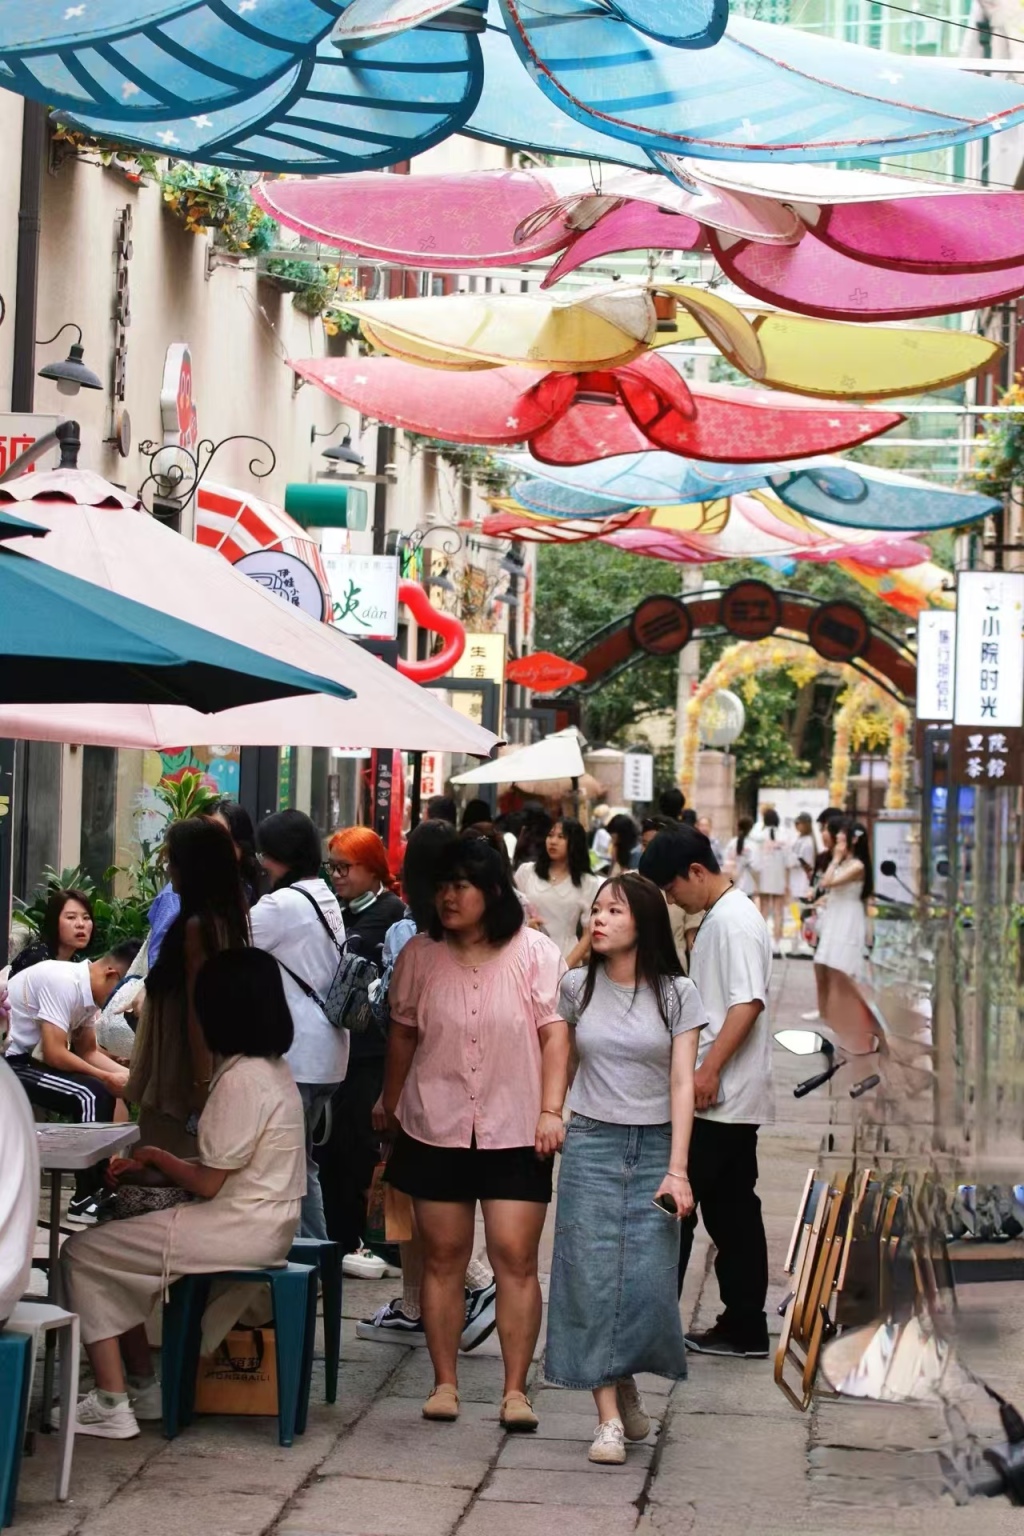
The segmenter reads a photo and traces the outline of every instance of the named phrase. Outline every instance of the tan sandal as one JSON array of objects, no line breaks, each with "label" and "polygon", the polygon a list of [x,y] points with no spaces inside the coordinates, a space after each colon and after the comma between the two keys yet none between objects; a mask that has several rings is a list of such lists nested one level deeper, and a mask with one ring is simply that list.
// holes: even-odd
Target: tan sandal
[{"label": "tan sandal", "polygon": [[458,1418],[460,1405],[459,1395],[455,1385],[448,1383],[442,1383],[433,1388],[422,1408],[422,1416],[426,1419],[439,1422],[453,1422]]},{"label": "tan sandal", "polygon": [[511,1392],[505,1396],[501,1404],[500,1421],[503,1427],[510,1433],[534,1432],[539,1424],[539,1420],[528,1398],[521,1392]]}]

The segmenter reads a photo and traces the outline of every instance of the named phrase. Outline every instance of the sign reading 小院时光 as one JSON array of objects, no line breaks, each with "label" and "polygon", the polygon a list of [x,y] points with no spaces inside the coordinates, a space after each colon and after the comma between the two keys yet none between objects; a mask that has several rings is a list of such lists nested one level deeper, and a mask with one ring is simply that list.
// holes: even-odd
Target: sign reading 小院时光
[{"label": "sign reading \u5c0f\u9662\u65f6\u5149", "polygon": [[394,640],[398,632],[398,601],[399,559],[395,556],[357,555],[331,549],[325,540],[321,552],[331,591],[333,625],[350,637],[362,639]]},{"label": "sign reading \u5c0f\u9662\u65f6\u5149", "polygon": [[924,722],[944,722],[952,720],[956,643],[956,615],[953,611],[927,610],[918,616],[917,681],[916,711],[918,720]]},{"label": "sign reading \u5c0f\u9662\u65f6\u5149", "polygon": [[626,753],[623,762],[623,798],[627,801],[646,803],[653,800],[653,756],[648,753]]},{"label": "sign reading \u5c0f\u9662\u65f6\u5149", "polygon": [[1022,781],[1022,743],[1024,739],[1024,572],[974,571],[958,575],[953,747],[953,773],[958,782],[980,786],[1019,785]]}]

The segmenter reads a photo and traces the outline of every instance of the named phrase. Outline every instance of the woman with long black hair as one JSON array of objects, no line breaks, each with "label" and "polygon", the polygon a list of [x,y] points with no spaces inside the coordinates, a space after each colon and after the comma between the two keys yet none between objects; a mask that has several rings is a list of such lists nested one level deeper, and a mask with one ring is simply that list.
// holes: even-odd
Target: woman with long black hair
[{"label": "woman with long black hair", "polygon": [[254,826],[249,812],[238,802],[225,798],[213,809],[212,816],[226,827],[232,839],[248,903],[251,907],[259,898],[263,885],[262,871],[256,852]]},{"label": "woman with long black hair", "polygon": [[37,936],[20,951],[10,967],[10,978],[34,964],[50,959],[65,961],[74,960],[88,948],[94,934],[94,914],[89,896],[82,890],[67,888],[52,893],[48,900]]},{"label": "woman with long black hair", "polygon": [[633,1377],[640,1371],[678,1379],[686,1376],[686,1356],[676,1290],[681,1219],[695,1209],[688,1177],[688,1153],[694,1113],[694,1071],[699,1033],[708,1019],[694,984],[681,975],[664,896],[653,883],[636,873],[626,873],[602,884],[593,907],[588,968],[570,971],[561,984],[559,1009],[571,1029],[576,1068],[568,1101],[571,1114],[562,1155],[544,1373],[556,1385],[593,1391],[600,1423],[589,1454],[593,1462],[618,1464],[626,1459],[625,1442],[645,1439],[651,1425]]},{"label": "woman with long black hair", "polygon": [[143,1142],[184,1158],[196,1155],[195,1128],[206,1101],[214,1068],[194,1007],[195,978],[206,961],[224,950],[247,947],[250,942],[247,902],[231,836],[221,823],[205,816],[173,822],[166,835],[165,854],[169,882],[179,901],[179,912],[164,935],[157,960],[146,976],[145,997],[124,1098],[140,1107],[139,1125]]},{"label": "woman with long black hair", "polygon": [[866,978],[867,902],[873,891],[872,864],[866,828],[844,817],[829,824],[834,843],[831,860],[818,886],[824,910],[819,921],[819,939],[814,960],[819,1016],[826,1018],[834,974],[839,971],[855,983]]},{"label": "woman with long black hair", "polygon": [[532,908],[542,929],[557,945],[568,964],[578,963],[587,949],[579,931],[588,918],[600,881],[591,871],[586,834],[580,822],[565,816],[553,824],[535,862],[521,864],[515,875],[516,886]]}]

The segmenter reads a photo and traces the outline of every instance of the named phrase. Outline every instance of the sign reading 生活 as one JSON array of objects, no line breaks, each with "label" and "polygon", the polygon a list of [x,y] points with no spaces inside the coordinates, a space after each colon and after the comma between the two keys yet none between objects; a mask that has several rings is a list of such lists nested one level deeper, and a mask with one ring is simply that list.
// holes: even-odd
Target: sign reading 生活
[{"label": "sign reading \u751f\u6d3b", "polygon": [[331,592],[333,625],[350,637],[362,639],[394,640],[398,632],[398,606],[399,559],[395,556],[355,555],[323,547],[321,553]]},{"label": "sign reading \u751f\u6d3b", "polygon": [[916,715],[920,722],[944,722],[953,719],[953,700],[956,642],[956,615],[952,611],[926,610],[918,616]]},{"label": "sign reading \u751f\u6d3b", "polygon": [[[504,687],[507,641],[504,633],[488,632],[466,632],[464,653],[451,669],[452,678],[495,682],[499,687],[499,718],[497,733],[502,734],[504,722]],[[449,701],[454,709],[477,723],[483,723],[483,694],[462,691],[452,693]]]}]

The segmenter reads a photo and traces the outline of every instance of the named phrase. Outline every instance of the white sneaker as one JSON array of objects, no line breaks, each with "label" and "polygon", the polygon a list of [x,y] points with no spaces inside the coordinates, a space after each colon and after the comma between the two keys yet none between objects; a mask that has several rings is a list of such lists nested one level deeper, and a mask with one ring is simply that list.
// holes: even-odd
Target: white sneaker
[{"label": "white sneaker", "polygon": [[617,1404],[622,1421],[625,1438],[632,1442],[644,1441],[650,1433],[651,1421],[642,1397],[632,1376],[620,1379],[616,1385]]},{"label": "white sneaker", "polygon": [[616,1418],[599,1424],[587,1457],[591,1462],[610,1465],[622,1465],[626,1460],[626,1453],[624,1431],[622,1421]]},{"label": "white sneaker", "polygon": [[383,1279],[387,1266],[383,1260],[362,1245],[358,1250],[343,1256],[342,1269],[344,1275],[352,1278],[373,1279]]},{"label": "white sneaker", "polygon": [[816,1009],[801,1013],[801,1018],[804,1022],[811,1023],[821,1021],[821,1013]]},{"label": "white sneaker", "polygon": [[162,1420],[162,1390],[159,1382],[155,1381],[144,1388],[134,1390],[129,1386],[129,1404],[138,1422],[156,1422]]},{"label": "white sneaker", "polygon": [[130,1439],[138,1436],[140,1432],[138,1422],[130,1404],[127,1399],[109,1407],[101,1401],[97,1390],[93,1389],[78,1401],[75,1428],[76,1434],[112,1439]]}]

